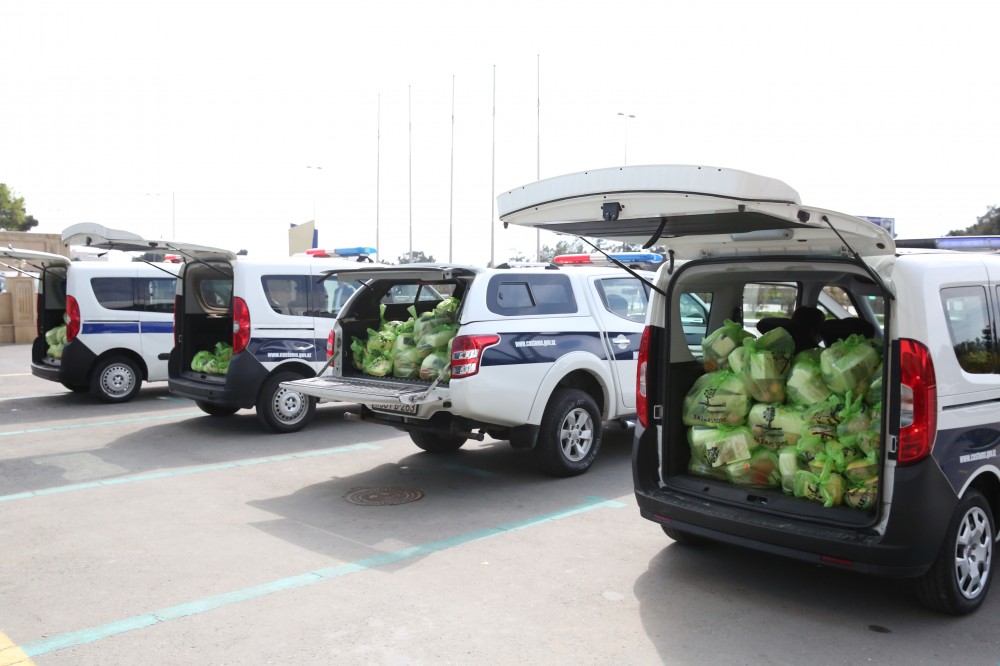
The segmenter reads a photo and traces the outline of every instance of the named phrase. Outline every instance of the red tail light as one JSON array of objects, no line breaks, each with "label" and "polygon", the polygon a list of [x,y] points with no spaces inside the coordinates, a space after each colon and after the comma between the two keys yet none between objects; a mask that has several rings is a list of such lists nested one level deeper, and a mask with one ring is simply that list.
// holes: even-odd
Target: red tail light
[{"label": "red tail light", "polygon": [[928,348],[919,342],[907,339],[900,340],[901,399],[900,428],[900,438],[898,456],[898,464],[903,465],[916,463],[930,455],[936,436],[937,403],[936,388],[936,378],[932,360]]},{"label": "red tail light", "polygon": [[239,297],[233,297],[233,355],[242,352],[246,347],[250,338],[250,314],[245,301]]},{"label": "red tail light", "polygon": [[328,335],[326,349],[326,354],[328,359],[333,357],[335,352],[336,335],[334,329],[331,329]]},{"label": "red tail light", "polygon": [[638,363],[636,379],[636,399],[637,419],[643,428],[648,427],[647,388],[647,378],[650,338],[650,333],[651,329],[648,325],[644,330],[641,338],[638,355]]},{"label": "red tail light", "polygon": [[66,313],[69,319],[66,330],[66,335],[67,343],[72,341],[76,338],[80,331],[81,323],[80,309],[77,300],[72,296],[66,296]]},{"label": "red tail light", "polygon": [[452,345],[451,364],[451,379],[467,377],[474,375],[479,371],[482,354],[486,348],[499,343],[499,336],[493,335],[463,335],[455,338]]}]

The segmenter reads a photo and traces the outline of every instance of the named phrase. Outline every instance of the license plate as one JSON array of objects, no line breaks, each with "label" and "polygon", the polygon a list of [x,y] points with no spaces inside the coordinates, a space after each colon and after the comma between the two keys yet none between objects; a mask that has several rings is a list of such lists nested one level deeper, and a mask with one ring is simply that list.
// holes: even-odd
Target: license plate
[{"label": "license plate", "polygon": [[418,406],[415,404],[388,403],[386,404],[373,404],[369,407],[375,411],[409,414],[416,414],[418,410]]}]

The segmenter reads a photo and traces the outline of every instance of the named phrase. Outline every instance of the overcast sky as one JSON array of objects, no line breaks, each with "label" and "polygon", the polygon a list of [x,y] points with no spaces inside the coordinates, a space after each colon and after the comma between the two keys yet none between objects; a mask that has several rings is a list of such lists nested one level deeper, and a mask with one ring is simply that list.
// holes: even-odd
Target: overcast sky
[{"label": "overcast sky", "polygon": [[381,258],[393,261],[412,247],[442,260],[477,264],[535,252],[535,231],[503,230],[496,220],[495,194],[546,176],[625,164],[697,164],[741,169],[781,179],[798,190],[804,203],[857,215],[894,217],[899,237],[933,236],[970,226],[1000,199],[1000,91],[995,33],[1000,21],[1000,1],[780,1],[642,0],[547,2],[543,0],[382,2],[169,0],[85,1],[6,0],[0,49],[4,96],[0,110],[0,179],[25,199],[27,212],[41,221],[37,231],[57,233],[72,223],[92,221],[146,235],[241,249],[259,257],[286,255],[288,225],[316,219],[322,247],[378,244]]}]

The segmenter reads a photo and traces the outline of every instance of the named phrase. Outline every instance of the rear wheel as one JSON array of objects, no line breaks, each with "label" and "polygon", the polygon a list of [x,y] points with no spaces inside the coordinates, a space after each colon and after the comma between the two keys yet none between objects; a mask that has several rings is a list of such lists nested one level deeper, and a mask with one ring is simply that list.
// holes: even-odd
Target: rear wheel
[{"label": "rear wheel", "polygon": [[309,423],[315,414],[317,400],[298,392],[280,387],[280,383],[303,378],[299,374],[287,371],[274,373],[264,382],[256,404],[256,415],[264,426],[277,433],[289,433],[299,431]]},{"label": "rear wheel", "polygon": [[99,362],[92,375],[90,389],[91,393],[100,400],[110,403],[119,403],[126,402],[134,398],[140,387],[142,379],[140,371],[136,363],[124,356],[109,357]]},{"label": "rear wheel", "polygon": [[230,416],[236,413],[240,408],[235,406],[221,405],[204,401],[196,401],[196,406],[209,416],[220,417]]},{"label": "rear wheel", "polygon": [[467,440],[465,437],[443,435],[419,431],[410,431],[409,435],[412,441],[420,448],[425,451],[432,453],[450,453],[459,450]]},{"label": "rear wheel", "polygon": [[566,477],[581,474],[587,471],[593,463],[600,448],[602,433],[602,424],[600,412],[595,401],[589,394],[577,389],[558,389],[553,393],[541,422],[535,453],[542,468],[553,476]]},{"label": "rear wheel", "polygon": [[970,490],[960,501],[952,517],[940,552],[930,570],[917,581],[917,590],[922,603],[931,609],[954,615],[964,615],[977,609],[983,602],[990,587],[995,525],[990,505],[979,491]]}]

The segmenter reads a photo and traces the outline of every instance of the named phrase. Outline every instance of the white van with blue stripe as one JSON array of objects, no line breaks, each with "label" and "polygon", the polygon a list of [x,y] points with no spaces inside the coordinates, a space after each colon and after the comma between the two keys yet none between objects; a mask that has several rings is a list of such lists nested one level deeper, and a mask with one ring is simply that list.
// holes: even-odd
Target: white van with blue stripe
[{"label": "white van with blue stripe", "polygon": [[35,376],[59,383],[74,392],[89,392],[102,401],[112,403],[126,402],[135,397],[143,382],[165,381],[167,377],[167,359],[173,344],[173,309],[176,277],[181,265],[175,263],[132,261],[71,261],[65,256],[41,252],[6,249],[0,256],[12,262],[19,262],[23,270],[37,275],[37,336],[32,345],[31,370]]},{"label": "white van with blue stripe", "polygon": [[317,401],[279,386],[284,381],[314,376],[325,364],[327,336],[340,309],[359,283],[323,279],[323,273],[335,268],[356,267],[376,251],[370,247],[339,248],[330,252],[310,251],[307,256],[259,259],[238,255],[229,250],[179,242],[142,239],[126,232],[95,229],[78,233],[77,244],[128,251],[167,252],[184,257],[176,289],[176,328],[167,371],[170,393],[192,399],[201,410],[214,417],[230,416],[242,409],[254,409],[262,425],[276,433],[298,432],[314,417]]}]

